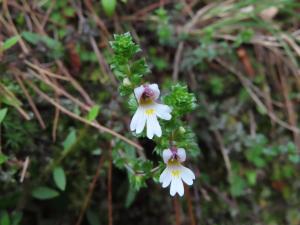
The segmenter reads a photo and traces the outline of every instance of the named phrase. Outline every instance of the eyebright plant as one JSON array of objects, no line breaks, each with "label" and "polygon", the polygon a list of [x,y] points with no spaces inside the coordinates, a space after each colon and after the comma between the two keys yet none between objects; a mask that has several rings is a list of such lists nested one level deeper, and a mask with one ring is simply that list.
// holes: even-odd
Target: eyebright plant
[{"label": "eyebright plant", "polygon": [[[192,185],[195,178],[194,172],[181,164],[186,160],[186,151],[195,157],[199,151],[194,139],[194,134],[183,120],[185,114],[190,112],[196,108],[196,99],[193,93],[189,93],[186,86],[178,83],[170,85],[169,94],[165,95],[160,98],[160,90],[157,84],[149,84],[143,77],[150,72],[149,68],[144,58],[138,58],[138,54],[142,49],[132,41],[132,36],[128,33],[118,35],[114,35],[114,40],[110,44],[114,52],[111,64],[111,67],[115,75],[120,82],[119,90],[120,95],[128,98],[129,107],[134,113],[130,125],[130,129],[135,135],[142,136],[146,136],[150,139],[154,139],[156,143],[155,153],[162,156],[164,164],[161,163],[159,167],[151,168],[153,163],[145,159],[138,158],[128,150],[128,154],[115,154],[120,150],[116,150],[113,155],[115,164],[119,167],[123,164],[123,167],[127,169],[130,183],[138,190],[140,187],[145,186],[144,182],[146,178],[153,178],[161,183],[164,188],[170,185],[170,193],[173,197],[177,192],[180,196],[184,196],[184,187],[183,182],[188,185]],[[157,180],[157,171],[163,171]]]}]

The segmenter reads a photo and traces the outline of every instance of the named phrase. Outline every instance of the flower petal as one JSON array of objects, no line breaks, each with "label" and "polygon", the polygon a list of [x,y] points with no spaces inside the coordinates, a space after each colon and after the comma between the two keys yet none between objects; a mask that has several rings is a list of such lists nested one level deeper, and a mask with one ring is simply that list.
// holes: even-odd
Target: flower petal
[{"label": "flower petal", "polygon": [[147,116],[147,137],[150,139],[152,139],[154,135],[157,135],[159,138],[162,134],[161,128],[157,119],[156,115],[149,115],[151,116]]},{"label": "flower petal", "polygon": [[170,192],[171,196],[173,196],[177,193],[181,196],[183,196],[184,192],[184,188],[182,180],[178,178],[174,178],[173,180],[172,178]]},{"label": "flower petal", "polygon": [[154,100],[157,100],[159,98],[160,92],[160,91],[157,84],[150,84],[149,87],[154,93]]},{"label": "flower petal", "polygon": [[186,153],[184,149],[182,148],[178,148],[177,151],[177,155],[179,156],[179,160],[180,162],[184,162],[186,159]]},{"label": "flower petal", "polygon": [[143,85],[140,86],[134,89],[134,93],[137,100],[139,102],[141,97],[143,93],[145,88],[144,87]]},{"label": "flower petal", "polygon": [[162,154],[164,162],[164,163],[168,163],[168,162],[171,158],[173,154],[172,153],[170,149],[165,149],[164,151],[163,149],[163,154]]},{"label": "flower petal", "polygon": [[157,116],[162,119],[166,120],[170,120],[172,116],[170,115],[172,114],[170,114],[172,110],[169,106],[161,104],[156,103],[155,106]]},{"label": "flower petal", "polygon": [[170,185],[172,177],[169,169],[167,167],[162,173],[160,176],[159,181],[161,184],[162,182],[162,187],[164,188]]},{"label": "flower petal", "polygon": [[147,116],[147,137],[150,139],[152,139],[154,135],[154,130],[153,132],[154,128],[153,127],[152,116]]},{"label": "flower petal", "polygon": [[153,119],[154,134],[157,135],[155,136],[161,137],[162,133],[161,127],[156,116],[154,114]]},{"label": "flower petal", "polygon": [[138,123],[141,118],[141,117],[145,116],[141,114],[143,114],[143,109],[142,111],[141,107],[138,107],[138,108],[135,113],[131,121],[130,126],[130,130],[132,131],[136,130]]},{"label": "flower petal", "polygon": [[182,170],[181,176],[182,180],[188,185],[192,185],[193,183],[194,178],[195,180],[195,176],[194,174],[189,168],[182,166],[181,167],[181,172]]},{"label": "flower petal", "polygon": [[147,117],[146,116],[144,112],[144,109],[142,107],[138,107],[140,108],[140,111],[138,115],[138,118],[136,126],[136,132],[137,134],[141,133],[144,129],[146,122]]}]

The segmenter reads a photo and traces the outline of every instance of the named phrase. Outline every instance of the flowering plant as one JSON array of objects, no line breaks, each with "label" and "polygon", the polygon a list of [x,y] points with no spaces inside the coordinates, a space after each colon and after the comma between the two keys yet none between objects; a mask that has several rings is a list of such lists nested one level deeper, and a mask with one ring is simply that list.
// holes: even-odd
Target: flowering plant
[{"label": "flowering plant", "polygon": [[[114,51],[114,56],[111,63],[111,67],[114,73],[120,82],[119,92],[121,96],[125,96],[129,97],[128,106],[134,113],[130,123],[130,130],[139,137],[145,136],[149,139],[153,139],[156,143],[155,152],[162,156],[163,160],[166,165],[160,164],[160,166],[153,168],[153,162],[145,159],[142,154],[139,158],[132,154],[132,149],[119,143],[114,150],[114,163],[121,168],[125,167],[128,171],[130,183],[135,191],[145,185],[145,180],[152,177],[155,180],[161,182],[163,187],[170,186],[170,193],[173,197],[177,192],[182,197],[184,193],[183,181],[188,185],[192,185],[195,178],[194,172],[181,164],[186,160],[186,149],[191,156],[195,156],[199,151],[195,142],[193,133],[183,120],[185,114],[192,111],[196,106],[196,99],[194,94],[188,92],[187,86],[177,83],[166,86],[170,89],[168,94],[159,98],[161,93],[158,84],[150,84],[144,80],[144,76],[150,72],[149,68],[144,58],[136,59],[136,54],[141,51],[140,47],[133,42],[130,33],[114,35],[114,41],[110,42],[111,46]],[[125,153],[119,154],[122,147]]]}]

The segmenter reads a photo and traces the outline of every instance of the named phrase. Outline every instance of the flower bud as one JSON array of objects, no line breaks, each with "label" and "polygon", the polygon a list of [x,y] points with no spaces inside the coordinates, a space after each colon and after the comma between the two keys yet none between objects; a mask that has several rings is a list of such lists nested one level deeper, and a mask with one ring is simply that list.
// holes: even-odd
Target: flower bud
[{"label": "flower bud", "polygon": [[123,81],[123,85],[126,86],[130,86],[131,84],[130,80],[128,78],[124,78]]},{"label": "flower bud", "polygon": [[184,127],[180,126],[179,128],[179,132],[182,134],[184,134],[186,131]]}]

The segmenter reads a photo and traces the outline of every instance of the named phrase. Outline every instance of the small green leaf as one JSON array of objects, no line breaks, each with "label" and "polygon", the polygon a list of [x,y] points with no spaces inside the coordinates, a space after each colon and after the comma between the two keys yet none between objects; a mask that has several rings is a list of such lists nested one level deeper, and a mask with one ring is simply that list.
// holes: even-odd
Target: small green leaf
[{"label": "small green leaf", "polygon": [[115,12],[116,4],[116,0],[101,0],[101,2],[103,9],[107,16],[112,16]]},{"label": "small green leaf", "polygon": [[17,35],[15,36],[14,36],[5,40],[1,47],[1,49],[5,51],[6,50],[12,47],[19,41],[20,37],[21,36]]},{"label": "small green leaf", "polygon": [[246,175],[248,183],[253,186],[254,185],[256,184],[257,175],[256,171],[249,171],[245,173],[247,174]]},{"label": "small green leaf", "polygon": [[258,112],[262,115],[266,115],[267,113],[267,109],[262,105],[260,106],[258,106],[256,107]]},{"label": "small green leaf", "polygon": [[1,153],[0,154],[0,165],[4,163],[8,160],[8,157],[5,155]]},{"label": "small green leaf", "polygon": [[130,185],[129,184],[129,189],[127,195],[125,203],[125,207],[128,208],[131,206],[134,201],[136,197],[137,191]]},{"label": "small green leaf", "polygon": [[19,225],[22,219],[23,215],[21,212],[16,211],[14,212],[13,212],[11,216],[12,220],[11,225]]},{"label": "small green leaf", "polygon": [[31,32],[30,32],[24,31],[26,32],[22,32],[22,37],[28,42],[32,44],[37,44],[40,40],[41,42],[42,37],[41,35]]},{"label": "small green leaf", "polygon": [[61,167],[56,167],[55,169],[54,167],[53,174],[53,178],[57,187],[61,190],[64,191],[66,187],[66,176],[63,168]]},{"label": "small green leaf", "polygon": [[100,225],[99,216],[98,218],[98,213],[94,211],[90,210],[88,210],[86,214],[88,222],[90,225]]},{"label": "small green leaf", "polygon": [[0,124],[1,124],[5,117],[7,113],[7,108],[3,108],[5,109],[0,109]]},{"label": "small green leaf", "polygon": [[2,211],[0,215],[0,225],[10,225],[10,219],[8,214],[7,211]]},{"label": "small green leaf", "polygon": [[58,192],[55,190],[45,186],[41,186],[36,188],[32,191],[32,196],[35,198],[42,200],[45,200],[54,198],[58,196],[59,196],[59,192]]},{"label": "small green leaf", "polygon": [[95,120],[98,115],[100,110],[100,106],[98,105],[96,105],[92,107],[89,112],[87,116],[87,118],[90,122],[91,121]]},{"label": "small green leaf", "polygon": [[92,155],[101,155],[102,151],[100,148],[98,148],[92,151]]},{"label": "small green leaf", "polygon": [[230,177],[230,191],[231,195],[236,197],[240,196],[244,194],[244,191],[246,187],[246,183],[244,179],[238,175],[236,174],[234,174],[234,175]]},{"label": "small green leaf", "polygon": [[64,150],[66,150],[70,148],[75,142],[76,140],[76,134],[75,130],[71,130],[71,131],[68,135],[64,142],[63,143]]}]

